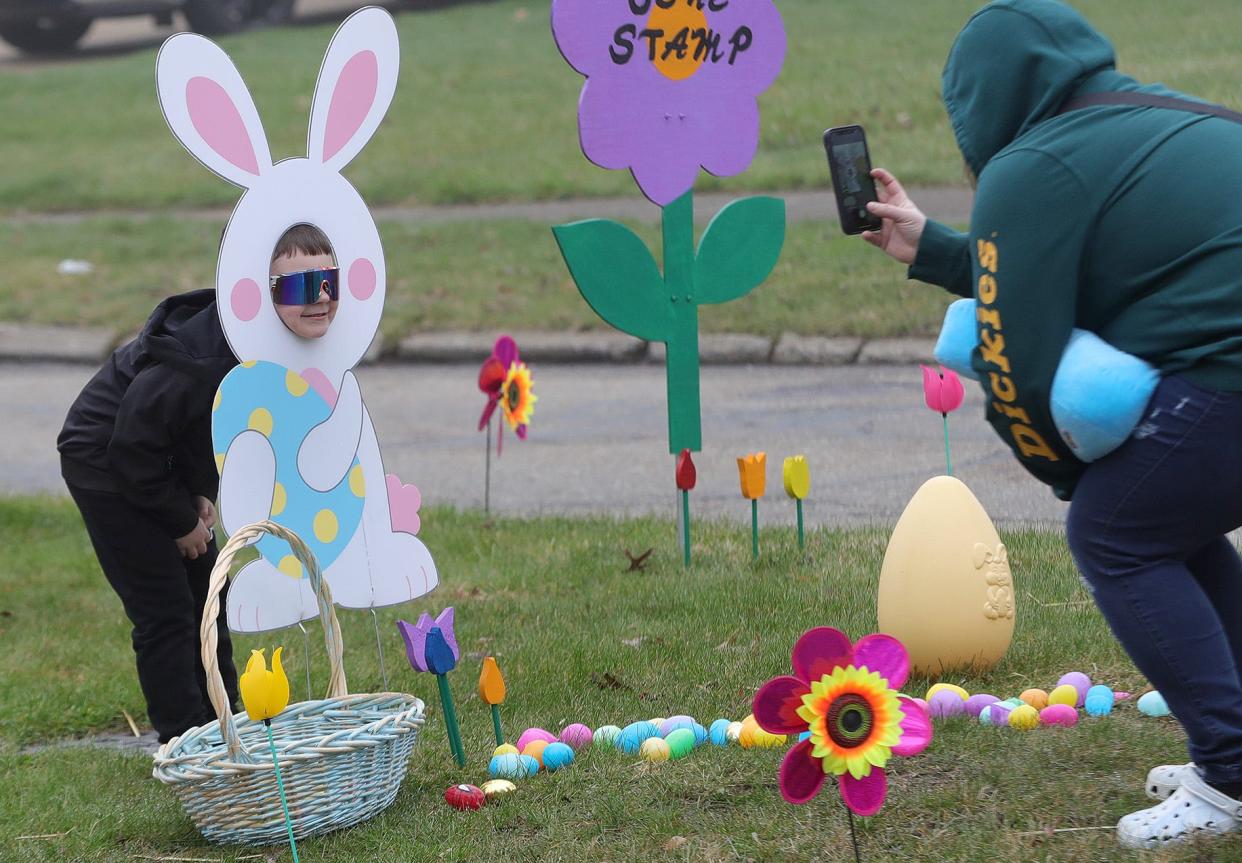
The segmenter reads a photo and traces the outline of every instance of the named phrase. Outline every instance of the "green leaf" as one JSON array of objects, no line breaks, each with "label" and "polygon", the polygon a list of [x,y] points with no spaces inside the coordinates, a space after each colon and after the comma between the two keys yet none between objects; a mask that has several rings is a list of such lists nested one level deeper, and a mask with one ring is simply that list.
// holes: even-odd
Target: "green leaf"
[{"label": "green leaf", "polygon": [[767,278],[779,258],[785,234],[785,204],[782,199],[770,197],[751,197],[733,201],[717,213],[705,230],[699,245],[695,263],[695,295],[700,304],[724,303],[744,296]]},{"label": "green leaf", "polygon": [[593,219],[552,227],[555,237],[577,287],[592,309],[604,320],[619,330],[648,341],[666,341],[672,332],[674,321],[672,305],[665,289],[663,279],[652,255],[642,240],[626,227],[610,220]]}]

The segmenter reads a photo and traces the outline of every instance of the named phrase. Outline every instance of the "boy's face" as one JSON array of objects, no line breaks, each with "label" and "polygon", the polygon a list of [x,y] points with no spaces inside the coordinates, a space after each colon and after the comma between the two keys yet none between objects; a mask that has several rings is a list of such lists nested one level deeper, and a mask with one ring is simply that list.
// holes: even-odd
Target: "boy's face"
[{"label": "boy's face", "polygon": [[[278,315],[287,328],[299,337],[310,339],[322,337],[327,331],[337,311],[338,302],[329,298],[327,291],[322,291],[316,303],[308,305],[290,305],[274,304]],[[312,269],[336,267],[334,256],[323,254],[315,255],[296,253],[279,257],[272,261],[269,275],[274,276]]]}]

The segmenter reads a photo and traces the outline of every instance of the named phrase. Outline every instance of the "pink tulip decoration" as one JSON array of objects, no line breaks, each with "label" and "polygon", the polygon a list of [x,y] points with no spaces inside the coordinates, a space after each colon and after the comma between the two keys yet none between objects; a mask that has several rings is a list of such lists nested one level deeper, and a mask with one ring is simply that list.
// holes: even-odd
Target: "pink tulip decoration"
[{"label": "pink tulip decoration", "polygon": [[948,414],[961,406],[964,396],[964,390],[960,379],[955,372],[941,367],[939,373],[926,365],[922,365],[925,402],[930,409],[941,413],[944,426],[947,474],[952,477],[952,470],[947,419]]},{"label": "pink tulip decoration", "polygon": [[816,627],[800,636],[790,656],[794,675],[772,678],[759,689],[753,700],[753,712],[758,725],[771,734],[796,736],[808,731],[811,735],[788,751],[779,770],[779,788],[784,799],[791,804],[805,804],[816,796],[829,775],[836,777],[841,796],[850,814],[853,835],[852,815],[873,816],[883,805],[887,790],[885,767],[892,755],[907,757],[923,752],[932,740],[932,724],[927,710],[911,698],[896,691],[907,679],[911,665],[906,649],[896,638],[883,634],[869,634],[853,644],[845,633],[831,627]]}]

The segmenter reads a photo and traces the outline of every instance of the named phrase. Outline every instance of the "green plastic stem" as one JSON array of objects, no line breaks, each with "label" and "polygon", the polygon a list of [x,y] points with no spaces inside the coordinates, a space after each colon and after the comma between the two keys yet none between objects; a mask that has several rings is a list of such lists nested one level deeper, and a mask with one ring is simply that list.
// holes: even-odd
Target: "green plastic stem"
[{"label": "green plastic stem", "polygon": [[264,723],[266,728],[277,784],[290,842],[294,863],[299,863],[299,859],[290,816],[287,804],[287,800],[279,768],[270,719],[265,719]]},{"label": "green plastic stem", "polygon": [[461,740],[455,709],[446,675],[438,673],[437,678],[447,732],[449,737],[450,747],[459,767],[464,767],[466,763],[464,751]]},{"label": "green plastic stem", "polygon": [[803,509],[803,503],[801,499],[796,499],[798,539],[800,551],[805,548],[804,528]]},{"label": "green plastic stem", "polygon": [[946,457],[947,475],[952,476],[953,474],[950,453],[949,435],[948,430],[947,417],[947,413],[942,413],[944,428],[944,434]]},{"label": "green plastic stem", "polygon": [[691,563],[691,541],[690,526],[689,495],[688,490],[682,489],[682,508],[684,559],[684,566],[688,568]]},{"label": "green plastic stem", "polygon": [[494,734],[497,746],[504,745],[504,739],[501,724],[499,706],[496,704],[491,704],[491,713],[492,717]]},{"label": "green plastic stem", "polygon": [[752,553],[754,561],[759,559],[759,541],[758,530],[757,507],[757,498],[751,500],[752,506]]},{"label": "green plastic stem", "polygon": [[664,281],[674,320],[672,337],[666,344],[666,369],[670,453],[676,454],[685,449],[701,451],[698,309],[694,278],[695,253],[692,190],[662,208],[662,231],[664,262]]}]

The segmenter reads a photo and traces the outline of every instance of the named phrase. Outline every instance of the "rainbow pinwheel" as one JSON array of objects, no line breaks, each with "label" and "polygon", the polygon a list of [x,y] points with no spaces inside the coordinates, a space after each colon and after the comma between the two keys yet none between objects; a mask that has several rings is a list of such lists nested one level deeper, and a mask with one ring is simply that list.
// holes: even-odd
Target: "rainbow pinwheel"
[{"label": "rainbow pinwheel", "polygon": [[786,802],[804,805],[817,795],[828,776],[836,776],[843,801],[854,814],[873,816],[883,805],[887,790],[885,767],[893,755],[908,757],[923,751],[932,741],[932,725],[927,711],[914,700],[895,691],[906,681],[911,664],[902,642],[886,634],[869,634],[853,644],[843,632],[831,627],[817,627],[801,635],[790,656],[795,676],[780,676],[766,682],[755,695],[752,708],[757,722],[768,733],[783,735],[811,734],[787,752],[779,771],[779,787]]}]

